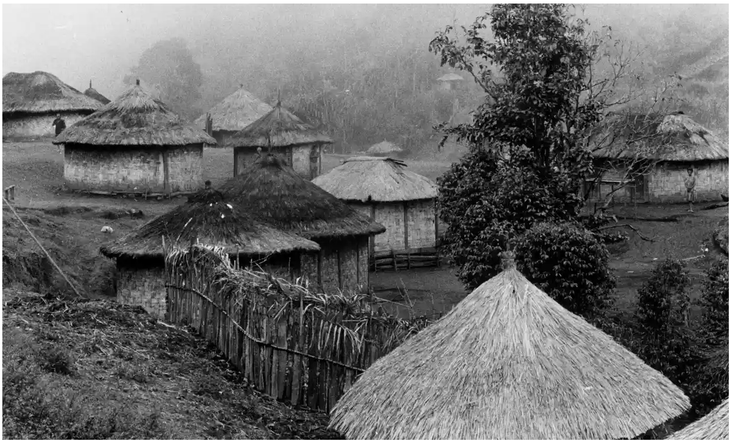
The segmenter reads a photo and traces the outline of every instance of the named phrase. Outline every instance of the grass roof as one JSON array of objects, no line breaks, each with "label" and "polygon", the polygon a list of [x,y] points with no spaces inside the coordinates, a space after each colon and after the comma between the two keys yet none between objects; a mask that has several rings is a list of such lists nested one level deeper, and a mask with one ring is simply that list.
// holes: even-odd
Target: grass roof
[{"label": "grass roof", "polygon": [[405,170],[406,164],[399,160],[390,158],[361,156],[349,158],[343,164],[316,178],[312,182],[341,200],[366,202],[368,201],[387,202],[433,199],[437,197],[438,191],[436,184],[432,180],[413,172]]},{"label": "grass roof", "polygon": [[195,125],[201,127],[205,127],[206,117],[209,113],[211,115],[214,131],[240,131],[263,116],[270,112],[273,108],[268,104],[258,99],[252,94],[241,87],[235,92],[213,107],[205,114],[195,120]]},{"label": "grass roof", "polygon": [[638,157],[662,161],[699,161],[728,159],[728,144],[718,138],[711,132],[682,113],[666,115],[650,114],[646,115],[632,114],[618,114],[610,116],[606,119],[603,129],[595,139],[603,145],[593,153],[596,158],[617,159],[632,159]]},{"label": "grass roof", "polygon": [[188,123],[172,111],[163,103],[144,91],[139,83],[129,89],[114,101],[69,127],[53,140],[53,144],[74,143],[98,146],[111,145],[136,146],[177,146],[203,143],[215,146],[216,141],[202,130]]},{"label": "grass roof", "polygon": [[47,72],[38,71],[31,73],[21,73],[11,72],[3,77],[3,113],[23,112],[28,113],[47,113],[67,111],[86,111],[91,112],[100,108],[102,104],[61,81],[58,77]]},{"label": "grass roof", "polygon": [[274,147],[281,147],[317,143],[333,143],[332,139],[326,134],[318,130],[311,125],[304,122],[288,110],[281,106],[281,102],[277,102],[276,106],[265,115],[233,135],[226,142],[226,147],[248,147],[255,148],[260,147],[265,148],[269,146]]},{"label": "grass roof", "polygon": [[249,256],[298,251],[317,251],[321,248],[316,243],[293,234],[280,231],[252,218],[248,214],[248,209],[228,200],[217,190],[205,189],[189,197],[187,203],[181,205],[169,212],[156,218],[113,243],[101,248],[101,252],[109,258],[128,257],[132,258],[153,257],[164,258],[161,236],[165,236],[166,244],[181,243],[184,247],[192,241],[223,248],[225,253],[232,255]]},{"label": "grass roof", "polygon": [[89,87],[83,94],[94,99],[98,101],[104,105],[109,103],[111,101],[110,100],[101,94],[95,89],[92,87],[92,83],[90,80]]},{"label": "grass roof", "polygon": [[728,400],[726,400],[704,417],[693,423],[681,430],[676,432],[671,436],[666,439],[672,440],[727,440],[730,436],[729,429],[728,404]]},{"label": "grass roof", "polygon": [[244,207],[252,214],[277,228],[311,239],[319,239],[376,234],[384,232],[386,228],[355,211],[343,202],[311,182],[304,179],[280,158],[270,154],[253,163],[237,176],[223,184],[220,189],[227,197]]},{"label": "grass roof", "polygon": [[478,287],[449,313],[373,364],[340,399],[331,413],[331,427],[352,439],[630,439],[681,413],[690,407],[689,399],[663,375],[645,364],[635,355],[580,317],[569,312],[527,280],[513,265]]},{"label": "grass roof", "polygon": [[381,142],[373,145],[367,150],[367,153],[372,154],[383,154],[400,152],[404,151],[400,147],[386,140]]}]

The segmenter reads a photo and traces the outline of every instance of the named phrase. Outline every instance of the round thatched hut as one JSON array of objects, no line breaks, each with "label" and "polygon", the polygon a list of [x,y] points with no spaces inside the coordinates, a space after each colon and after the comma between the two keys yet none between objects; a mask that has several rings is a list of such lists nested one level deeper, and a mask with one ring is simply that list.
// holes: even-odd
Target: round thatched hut
[{"label": "round thatched hut", "polygon": [[295,115],[281,106],[280,100],[271,111],[242,130],[231,136],[223,146],[234,148],[234,176],[239,174],[258,157],[257,148],[277,154],[286,159],[287,163],[299,174],[306,179],[313,179],[321,173],[322,146],[333,142],[329,136],[310,125],[302,121]]},{"label": "round thatched hut", "polygon": [[186,246],[193,242],[198,242],[206,245],[223,247],[225,252],[243,267],[265,259],[261,266],[268,272],[292,279],[298,276],[299,252],[319,252],[319,246],[314,242],[295,235],[278,230],[250,217],[245,209],[233,202],[227,201],[219,191],[206,189],[188,197],[188,201],[114,242],[101,248],[101,253],[108,257],[116,259],[118,274],[116,287],[118,302],[142,306],[152,315],[163,317],[166,311],[165,267],[162,237],[164,236],[166,246]]},{"label": "round thatched hut", "polygon": [[702,418],[681,430],[676,432],[666,439],[673,440],[726,440],[730,438],[729,427],[729,415],[728,400],[726,400]]},{"label": "round thatched hut", "polygon": [[368,241],[370,236],[384,232],[384,227],[357,212],[338,199],[302,177],[286,164],[285,160],[270,154],[263,157],[253,163],[240,174],[222,185],[220,189],[226,196],[262,221],[279,229],[317,242],[322,247],[318,255],[302,255],[301,272],[310,282],[326,292],[339,290],[354,291],[369,287],[368,268],[369,252]]},{"label": "round thatched hut", "polygon": [[373,257],[379,254],[389,255],[403,253],[416,255],[423,252],[435,253],[438,232],[436,207],[437,185],[430,179],[405,169],[406,163],[396,159],[379,157],[353,157],[345,160],[343,164],[316,178],[312,182],[386,228],[386,232],[373,238],[371,245],[371,253]]},{"label": "round thatched hut", "polygon": [[64,144],[64,176],[67,188],[96,193],[163,195],[186,194],[193,193],[203,187],[203,144],[217,144],[214,139],[201,130],[186,122],[141,88],[138,82],[114,101],[70,127],[53,140],[53,144]]},{"label": "round thatched hut", "polygon": [[9,73],[3,77],[3,138],[27,138],[54,137],[55,133],[52,123],[59,113],[65,121],[67,127],[102,107],[102,104],[63,82],[54,75],[46,72],[38,71],[31,73]]},{"label": "round thatched hut", "polygon": [[223,145],[232,135],[241,130],[273,110],[272,106],[260,100],[241,86],[238,90],[213,107],[205,114],[195,120],[195,125],[204,129],[209,119],[211,126],[211,135],[215,138],[219,145]]},{"label": "round thatched hut", "polygon": [[515,269],[511,253],[506,253],[505,270],[476,289],[443,318],[421,331],[372,365],[340,399],[331,413],[331,427],[352,439],[630,439],[681,413],[690,407],[689,399],[662,374],[648,366],[609,336],[565,309],[531,283]]},{"label": "round thatched hut", "polygon": [[104,105],[108,104],[111,101],[92,87],[92,83],[91,79],[89,83],[89,87],[85,92],[84,90],[84,95],[85,95],[98,101]]},{"label": "round thatched hut", "polygon": [[403,149],[398,146],[397,145],[386,140],[375,144],[368,148],[367,153],[370,155],[390,155],[402,153]]},{"label": "round thatched hut", "polygon": [[[688,168],[692,168],[696,177],[696,201],[708,201],[721,200],[721,194],[728,194],[728,144],[683,113],[666,115],[630,115],[617,114],[608,117],[604,130],[595,139],[598,148],[594,151],[595,165],[602,173],[591,192],[590,199],[601,200],[612,189],[623,185],[628,174],[634,182],[615,192],[613,197],[616,202],[652,202],[663,203],[684,202],[686,197],[684,181]],[[637,158],[655,166],[647,171],[646,165],[640,168],[642,173],[626,173],[629,166],[637,163]]]}]

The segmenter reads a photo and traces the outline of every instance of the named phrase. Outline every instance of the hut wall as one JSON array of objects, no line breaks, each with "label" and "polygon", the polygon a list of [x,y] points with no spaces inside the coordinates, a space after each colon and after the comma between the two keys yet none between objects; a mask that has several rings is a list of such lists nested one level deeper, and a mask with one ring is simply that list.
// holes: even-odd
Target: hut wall
[{"label": "hut wall", "polygon": [[310,253],[302,254],[301,261],[301,274],[308,279],[311,286],[317,286],[326,293],[335,293],[339,290],[350,292],[358,292],[369,288],[368,267],[368,236],[355,237],[332,241],[323,241],[319,242],[321,249],[320,253]]},{"label": "hut wall", "polygon": [[301,274],[308,282],[310,287],[314,287],[319,286],[318,265],[319,256],[319,252],[309,252],[307,253],[302,253],[301,258]]},{"label": "hut wall", "polygon": [[696,195],[697,201],[711,201],[720,200],[720,193],[728,194],[728,159],[719,161],[707,161],[690,163],[684,162],[667,162],[658,164],[654,171],[650,176],[648,184],[650,201],[661,203],[684,202],[686,198],[684,180],[687,175],[686,169],[694,166],[696,179]]},{"label": "hut wall", "polygon": [[357,256],[358,278],[358,284],[361,290],[367,291],[369,287],[369,237],[364,236],[357,238],[357,250],[358,256]]},{"label": "hut wall", "polygon": [[167,172],[168,180],[169,192],[194,192],[204,187],[203,178],[203,148],[202,144],[197,144],[174,148],[167,149],[167,156],[168,168]]},{"label": "hut wall", "polygon": [[321,172],[321,146],[314,144],[308,144],[306,145],[296,146],[292,148],[292,168],[300,175],[304,178],[310,180],[316,178]]},{"label": "hut wall", "polygon": [[[242,172],[246,168],[255,162],[259,157],[257,149],[252,147],[236,147],[234,150],[234,176],[236,176]],[[272,153],[286,160],[288,164],[291,164],[291,148],[283,147],[275,147],[271,149]],[[266,155],[269,149],[262,149],[262,155]]]},{"label": "hut wall", "polygon": [[359,238],[348,238],[344,240],[339,248],[339,271],[341,290],[349,292],[355,292],[359,291],[358,287],[359,283],[358,250]]},{"label": "hut wall", "polygon": [[[55,137],[55,129],[52,125],[56,117],[54,112],[53,114],[24,114],[16,116],[9,114],[3,114],[3,138],[51,138]],[[71,112],[60,112],[66,124],[66,127],[70,127],[90,113],[85,113]]]},{"label": "hut wall", "polygon": [[406,203],[407,208],[408,242],[408,249],[435,247],[436,243],[436,219],[435,204],[434,200],[420,200],[418,201],[410,201]]},{"label": "hut wall", "polygon": [[403,203],[397,203],[378,203],[374,205],[375,209],[375,215],[373,220],[383,225],[387,230],[383,233],[375,236],[374,241],[374,251],[405,250],[405,229],[404,208]]},{"label": "hut wall", "polygon": [[166,293],[164,268],[158,267],[145,268],[131,267],[118,265],[117,294],[117,301],[122,304],[130,305],[141,306],[151,315],[160,319],[164,318],[166,311]]},{"label": "hut wall", "polygon": [[320,243],[321,248],[320,257],[321,279],[321,288],[326,293],[336,293],[340,288],[339,249],[338,245],[342,247],[342,244],[325,242],[327,243]]}]

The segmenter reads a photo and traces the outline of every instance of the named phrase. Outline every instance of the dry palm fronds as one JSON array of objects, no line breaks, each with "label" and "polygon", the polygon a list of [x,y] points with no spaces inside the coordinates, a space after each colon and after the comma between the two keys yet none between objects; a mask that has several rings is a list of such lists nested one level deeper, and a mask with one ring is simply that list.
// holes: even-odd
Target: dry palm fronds
[{"label": "dry palm fronds", "polygon": [[270,105],[260,100],[250,93],[241,87],[235,92],[229,96],[212,108],[205,114],[195,120],[195,125],[199,127],[205,127],[206,118],[209,113],[213,123],[212,131],[238,131],[243,129],[268,113],[274,109]]},{"label": "dry palm fronds", "polygon": [[396,159],[376,157],[354,157],[348,159],[341,165],[335,168],[326,174],[315,178],[312,182],[341,200],[366,202],[370,201],[383,202],[395,202],[416,200],[433,199],[438,196],[438,189],[435,183],[426,177],[404,169],[405,163]]},{"label": "dry palm fronds", "polygon": [[675,433],[666,439],[675,440],[726,440],[730,438],[729,428],[728,401],[726,400],[704,417]]},{"label": "dry palm fronds", "polygon": [[53,144],[73,143],[100,146],[112,145],[119,146],[180,146],[194,144],[203,144],[215,145],[216,141],[202,130],[186,122],[160,101],[155,99],[137,84],[125,92],[117,99],[68,128],[53,140]]},{"label": "dry palm fronds", "polygon": [[513,267],[508,269],[481,285],[444,317],[420,332],[371,366],[338,402],[331,414],[331,426],[350,439],[608,439],[631,438],[689,409],[689,399],[663,375],[646,365],[637,357],[581,318],[569,312],[532,284]]},{"label": "dry palm fronds", "polygon": [[404,151],[400,147],[386,140],[382,141],[382,142],[375,144],[369,148],[368,147],[367,154],[381,154],[396,153]]},{"label": "dry palm fronds", "polygon": [[334,196],[299,175],[280,158],[273,155],[269,155],[252,164],[237,176],[223,184],[220,189],[229,198],[247,209],[252,215],[277,228],[311,239],[336,238],[340,237],[378,234],[385,231],[384,227],[352,209]]},{"label": "dry palm fronds", "polygon": [[30,73],[9,73],[3,77],[3,113],[23,112],[28,113],[44,113],[78,111],[86,111],[90,113],[102,107],[101,103],[83,94],[74,88],[66,84],[54,75],[40,71]]},{"label": "dry palm fronds", "polygon": [[225,146],[230,147],[249,147],[254,148],[282,147],[306,144],[332,144],[332,140],[329,136],[310,125],[302,121],[295,115],[281,106],[279,101],[273,110],[233,135],[226,141]]},{"label": "dry palm fronds", "polygon": [[104,105],[109,104],[110,100],[104,96],[95,89],[92,86],[91,80],[89,86],[89,88],[83,94],[94,99],[98,101],[102,104]]}]

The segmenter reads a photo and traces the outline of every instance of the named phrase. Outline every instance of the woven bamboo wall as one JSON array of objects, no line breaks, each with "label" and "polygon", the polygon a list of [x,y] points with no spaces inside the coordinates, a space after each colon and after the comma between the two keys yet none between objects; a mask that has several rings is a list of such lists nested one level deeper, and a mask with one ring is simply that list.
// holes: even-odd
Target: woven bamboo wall
[{"label": "woven bamboo wall", "polygon": [[407,249],[413,249],[435,247],[436,243],[435,204],[434,200],[424,200],[420,201],[409,201],[407,204],[408,244]]},{"label": "woven bamboo wall", "polygon": [[375,213],[374,220],[387,228],[384,233],[375,236],[374,249],[376,252],[390,250],[400,250],[405,249],[405,224],[403,203],[381,203],[375,204]]},{"label": "woven bamboo wall", "polygon": [[156,267],[146,268],[130,267],[118,265],[117,292],[117,301],[122,304],[130,305],[141,306],[152,316],[160,319],[164,317],[166,310],[166,299],[165,276],[164,267]]}]

